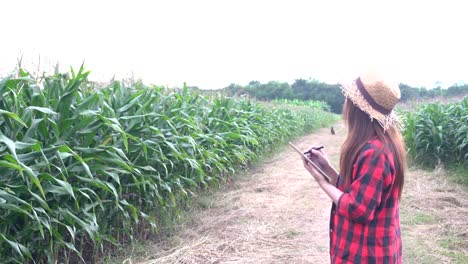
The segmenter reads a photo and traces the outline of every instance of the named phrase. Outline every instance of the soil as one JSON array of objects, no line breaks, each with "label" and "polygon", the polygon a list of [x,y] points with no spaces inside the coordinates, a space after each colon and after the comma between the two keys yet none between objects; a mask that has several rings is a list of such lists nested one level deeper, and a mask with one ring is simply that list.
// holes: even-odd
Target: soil
[{"label": "soil", "polygon": [[[328,227],[331,201],[303,167],[299,155],[288,147],[235,180],[235,185],[215,194],[207,199],[199,199],[205,208],[193,212],[189,221],[170,237],[147,246],[146,253],[136,257],[143,263],[293,263],[329,263],[328,247],[329,243]],[[405,263],[468,263],[468,193],[465,187],[450,184],[431,173],[413,169],[408,175],[401,210]],[[340,147],[345,137],[345,129],[340,123],[334,126],[336,134],[332,135],[329,128],[325,128],[292,142],[301,149],[307,149],[310,145],[323,144],[326,152],[336,168],[338,164]]]}]

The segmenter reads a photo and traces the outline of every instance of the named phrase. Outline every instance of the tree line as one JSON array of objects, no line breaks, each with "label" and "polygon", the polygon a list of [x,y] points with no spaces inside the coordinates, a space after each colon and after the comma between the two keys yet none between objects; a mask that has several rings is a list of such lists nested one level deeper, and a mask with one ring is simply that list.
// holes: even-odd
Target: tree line
[{"label": "tree line", "polygon": [[[251,81],[248,85],[244,86],[236,84],[232,84],[220,90],[210,90],[213,92],[220,92],[224,95],[228,96],[245,97],[254,98],[260,100],[268,101],[276,99],[285,99],[312,100],[323,101],[330,105],[331,111],[335,113],[341,113],[344,100],[339,84],[330,84],[314,80],[297,79],[291,84],[284,82],[272,81],[265,83],[261,83],[257,81]],[[406,84],[400,84],[401,98],[401,102],[439,97],[446,97],[463,96],[468,95],[468,85],[454,85],[445,89],[440,87],[429,89],[422,87],[413,87]],[[204,91],[209,93],[210,91]]]}]

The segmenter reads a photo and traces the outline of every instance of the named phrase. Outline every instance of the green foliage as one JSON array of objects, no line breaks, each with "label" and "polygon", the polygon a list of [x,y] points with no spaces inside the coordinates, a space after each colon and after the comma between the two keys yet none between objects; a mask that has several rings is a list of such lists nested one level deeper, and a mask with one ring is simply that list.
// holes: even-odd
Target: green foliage
[{"label": "green foliage", "polygon": [[[228,96],[247,96],[261,100],[271,101],[272,100],[284,99],[305,101],[310,100],[326,102],[330,106],[330,110],[335,113],[339,114],[341,113],[344,100],[339,84],[329,84],[313,80],[298,79],[291,85],[273,81],[263,84],[257,81],[253,81],[244,87],[233,83],[221,91]],[[411,87],[405,84],[400,84],[401,96],[401,102],[440,97],[452,97],[468,95],[468,85],[454,85],[445,89],[438,87],[431,89]],[[215,92],[214,90],[209,92]]]},{"label": "green foliage", "polygon": [[287,83],[283,83],[272,81],[265,84],[255,81],[250,82],[247,86],[243,87],[239,85],[232,84],[221,91],[228,96],[242,96],[244,95],[261,100],[267,100],[284,99],[304,101],[312,100],[317,101],[322,101],[328,104],[332,112],[339,114],[341,113],[344,101],[344,97],[338,84],[331,85],[326,83],[319,82],[315,80],[309,80],[297,79],[291,86]]},{"label": "green foliage", "polygon": [[420,88],[412,87],[408,85],[404,84],[400,84],[401,97],[401,101],[408,101],[419,100],[438,97],[448,97],[461,96],[468,95],[468,85],[454,85],[445,89],[441,89],[440,87],[436,87],[432,89]]},{"label": "green foliage", "polygon": [[262,84],[258,82],[250,82],[246,89],[247,93],[254,96],[256,98],[262,100],[269,100],[281,98],[292,98],[293,96],[289,84],[284,82],[282,83],[274,81],[271,81],[265,84]]},{"label": "green foliage", "polygon": [[45,76],[38,82],[22,69],[17,77],[8,77],[0,81],[0,257],[4,263],[54,263],[92,261],[97,252],[110,245],[116,246],[146,232],[159,230],[169,212],[177,213],[194,191],[218,185],[238,169],[246,166],[261,153],[271,151],[275,145],[335,120],[336,116],[313,107],[295,110],[279,105],[272,109],[246,100],[237,100],[218,97],[209,99],[185,88],[181,91],[171,92],[158,87],[145,87],[141,82],[132,87],[116,82],[102,89],[95,89],[87,80],[88,73],[82,67],[76,73]]},{"label": "green foliage", "polygon": [[413,113],[407,113],[405,120],[405,128],[403,132],[408,150],[410,156],[417,162],[425,166],[433,167],[442,162],[452,164],[457,164],[463,166],[468,166],[468,97],[465,97],[462,101],[455,103],[445,105],[437,104],[430,104],[424,105],[417,111]]}]

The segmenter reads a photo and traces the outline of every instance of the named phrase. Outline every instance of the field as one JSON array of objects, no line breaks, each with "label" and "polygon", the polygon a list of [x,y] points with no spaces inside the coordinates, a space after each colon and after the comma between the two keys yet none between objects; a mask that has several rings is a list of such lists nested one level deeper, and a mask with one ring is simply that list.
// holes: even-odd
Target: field
[{"label": "field", "polygon": [[[282,148],[288,142],[322,127],[337,126],[337,135],[321,138],[327,141],[327,149],[334,149],[333,160],[337,162],[340,140],[346,133],[336,122],[340,116],[327,112],[331,109],[325,102],[282,99],[265,102],[219,96],[204,96],[189,87],[173,90],[137,82],[115,81],[101,88],[87,79],[89,73],[82,67],[77,71],[36,77],[21,69],[15,74],[0,80],[0,258],[5,263],[93,263],[112,253],[150,238],[170,236],[172,228],[193,205],[193,198],[234,182],[234,176]],[[419,106],[414,112],[401,112],[405,126],[403,132],[414,175],[427,183],[432,178],[416,168],[436,168],[437,186],[450,174],[462,190],[468,182],[467,168],[468,152],[468,96],[459,101],[447,104],[428,104]],[[408,200],[415,203],[404,205],[402,223],[408,231],[410,249],[407,258],[412,261],[429,261],[426,255],[418,255],[413,244],[421,237],[411,228],[420,224],[449,221],[435,207],[450,203],[454,206],[446,214],[464,218],[465,199],[445,195],[452,189],[463,195],[463,191],[450,185],[437,195],[437,188],[425,188],[418,197],[408,191]],[[307,190],[296,184],[303,176],[296,156],[288,156],[274,163],[265,176],[279,185],[276,193],[271,193],[273,182],[263,182],[269,189],[257,188],[255,192],[264,193],[265,208],[277,206],[277,213],[294,212],[296,218],[310,206],[284,208],[292,202],[283,198],[299,199],[307,206]],[[429,228],[437,234],[439,255],[434,258],[442,261],[465,260],[464,223],[455,221],[446,225],[457,229],[440,234]],[[323,259],[326,247],[308,253],[309,240],[303,240],[304,253],[299,260],[314,262],[316,252]],[[288,216],[274,220],[272,215],[265,213],[264,227],[274,223],[287,227]],[[276,237],[283,242],[311,230],[299,231],[289,225],[285,236]],[[289,260],[291,252],[274,248],[276,241],[268,239],[272,255],[283,253],[284,260]],[[433,207],[425,207],[420,196],[430,200],[438,196]],[[325,203],[316,204],[323,214],[328,208]],[[408,213],[413,204],[418,206],[416,215]],[[280,206],[272,198],[275,194],[283,202]],[[261,209],[250,203],[245,210],[253,206],[257,213]],[[288,193],[295,190],[298,197]],[[320,134],[328,134],[329,127]],[[418,183],[410,180],[411,187]],[[256,261],[254,254],[249,261]]]},{"label": "field", "polygon": [[[442,164],[468,169],[468,97],[459,101],[446,104],[433,103],[420,105],[417,109],[405,114],[404,122],[405,128],[403,132],[409,154],[415,164],[433,168]],[[468,184],[468,176],[463,180]]]},{"label": "field", "polygon": [[319,108],[303,107],[292,109],[280,106],[266,107],[258,103],[221,97],[207,98],[186,88],[176,91],[136,83],[131,86],[121,82],[114,82],[99,90],[87,81],[88,73],[81,66],[80,71],[36,78],[20,68],[17,76],[10,76],[0,81],[0,180],[0,259],[7,263],[45,263],[86,261],[95,263],[96,257],[108,250],[161,231],[164,226],[173,222],[196,192],[219,186],[240,169],[245,168],[264,153],[272,152],[279,144],[336,120],[337,116]]}]

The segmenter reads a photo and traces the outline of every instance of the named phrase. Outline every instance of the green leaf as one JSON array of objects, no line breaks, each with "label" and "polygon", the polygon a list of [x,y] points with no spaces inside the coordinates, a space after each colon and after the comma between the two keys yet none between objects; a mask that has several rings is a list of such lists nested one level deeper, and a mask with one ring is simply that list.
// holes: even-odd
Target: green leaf
[{"label": "green leaf", "polygon": [[[74,158],[80,162],[88,175],[90,178],[94,178],[89,168],[89,167],[79,155],[66,145],[62,145],[56,150],[60,152],[68,153],[72,154]],[[60,153],[59,154],[60,156]]]},{"label": "green leaf", "polygon": [[57,115],[57,113],[48,108],[42,107],[32,106],[30,106],[25,109],[27,110],[33,110],[41,112],[47,114]]},{"label": "green leaf", "polygon": [[28,248],[21,244],[12,240],[7,239],[4,235],[0,233],[0,238],[9,244],[12,249],[19,254],[22,258],[26,257],[32,260],[32,256]]},{"label": "green leaf", "polygon": [[13,141],[2,134],[0,132],[0,142],[2,142],[7,145],[8,148],[13,156],[20,165],[26,172],[26,173],[30,179],[37,187],[40,191],[45,199],[45,195],[42,187],[38,179],[36,174],[31,168],[20,162],[17,155],[16,154],[16,145]]},{"label": "green leaf", "polygon": [[0,160],[0,167],[11,168],[11,169],[15,169],[21,172],[25,170],[20,166],[16,164],[11,163],[3,160]]},{"label": "green leaf", "polygon": [[27,128],[28,127],[21,119],[17,114],[7,111],[0,109],[0,114],[6,115],[7,116],[13,119],[22,125]]}]

